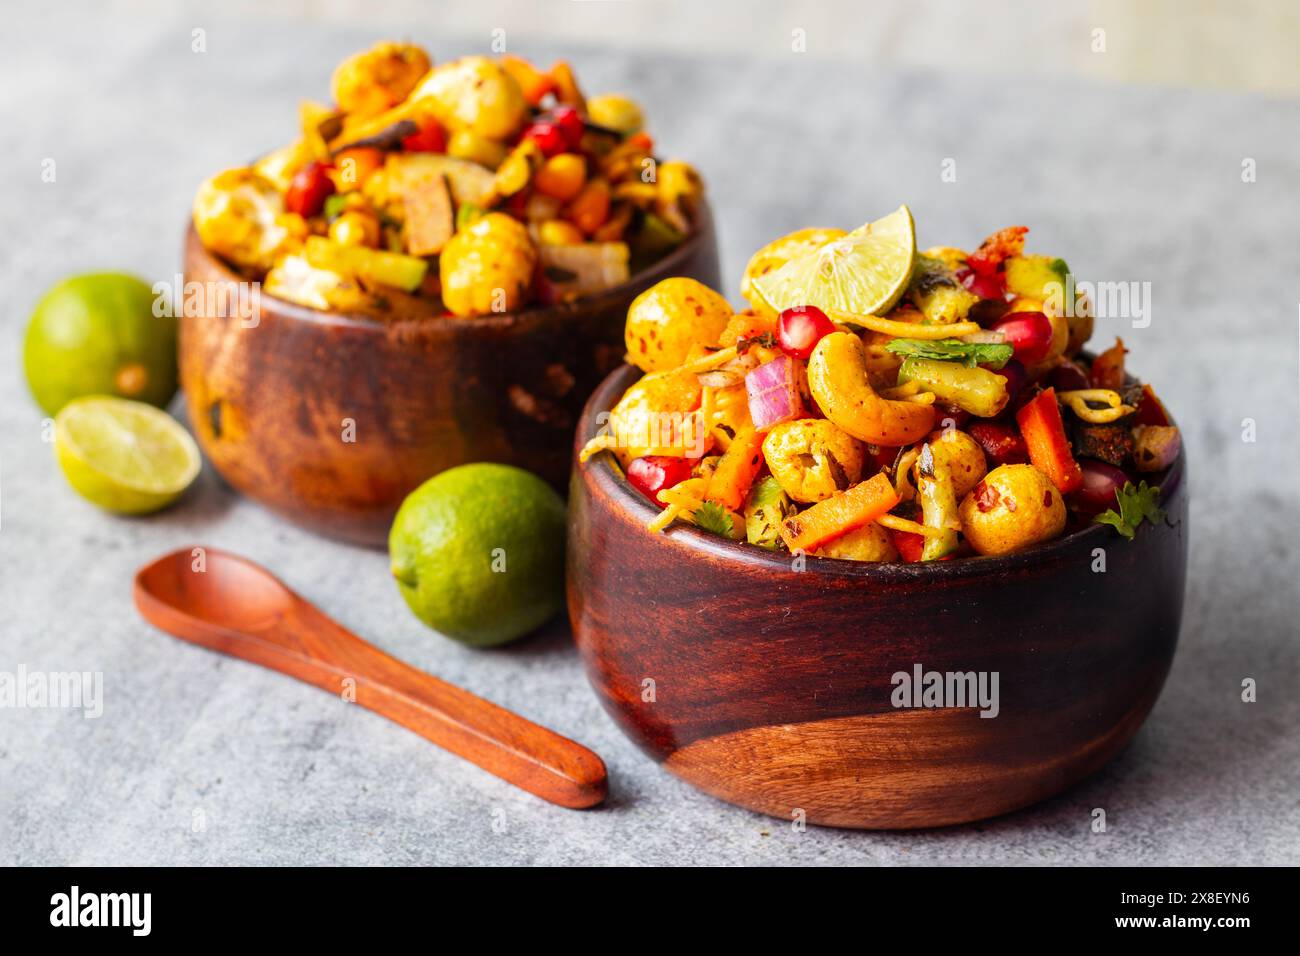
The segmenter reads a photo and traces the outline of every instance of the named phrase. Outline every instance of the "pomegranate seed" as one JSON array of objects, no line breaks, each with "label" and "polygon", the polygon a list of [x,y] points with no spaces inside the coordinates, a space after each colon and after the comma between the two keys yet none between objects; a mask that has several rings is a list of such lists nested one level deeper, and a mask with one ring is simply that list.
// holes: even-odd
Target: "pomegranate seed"
[{"label": "pomegranate seed", "polygon": [[696,460],[692,459],[668,456],[644,456],[634,460],[628,465],[627,476],[630,483],[645,495],[656,505],[662,509],[667,506],[658,500],[658,492],[663,489],[672,487],[691,476]]},{"label": "pomegranate seed", "polygon": [[981,447],[988,459],[995,465],[1028,463],[1029,459],[1026,445],[1023,438],[1018,431],[1004,424],[985,421],[970,425],[966,430]]},{"label": "pomegranate seed", "polygon": [[982,274],[970,269],[958,271],[958,278],[968,290],[977,295],[982,299],[1001,300],[1005,299],[1005,282],[1003,274],[995,271],[987,274]]},{"label": "pomegranate seed", "polygon": [[289,212],[308,217],[319,215],[327,198],[335,192],[335,185],[327,174],[331,167],[318,161],[313,161],[293,176],[285,195],[285,207]]},{"label": "pomegranate seed", "polygon": [[1109,508],[1118,508],[1117,492],[1131,479],[1122,469],[1096,459],[1083,458],[1078,460],[1083,476],[1083,482],[1071,497],[1072,503],[1078,511],[1088,516],[1099,514]]},{"label": "pomegranate seed", "polygon": [[562,153],[568,148],[564,134],[559,126],[553,123],[545,121],[540,121],[529,126],[523,134],[524,138],[533,140],[546,158]]},{"label": "pomegranate seed", "polygon": [[778,343],[783,352],[793,358],[807,359],[821,339],[835,331],[835,327],[823,311],[814,306],[796,306],[782,312],[779,318],[778,333]]},{"label": "pomegranate seed", "polygon": [[1045,358],[1052,346],[1053,332],[1052,323],[1043,312],[1019,312],[1008,315],[994,324],[992,330],[1004,334],[1006,343],[1013,346],[1016,359],[1026,366],[1033,365]]},{"label": "pomegranate seed", "polygon": [[555,108],[551,113],[551,120],[560,131],[569,150],[577,150],[580,146],[585,130],[585,124],[578,110],[570,106],[561,106]]},{"label": "pomegranate seed", "polygon": [[446,138],[444,130],[438,122],[431,120],[416,132],[402,139],[402,145],[404,150],[411,152],[445,153],[446,148]]}]

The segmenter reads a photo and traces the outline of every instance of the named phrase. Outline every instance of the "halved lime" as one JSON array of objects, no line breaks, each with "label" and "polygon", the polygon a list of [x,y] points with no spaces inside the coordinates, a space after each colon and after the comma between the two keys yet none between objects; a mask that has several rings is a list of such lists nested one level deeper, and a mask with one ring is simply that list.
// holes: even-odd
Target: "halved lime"
[{"label": "halved lime", "polygon": [[904,205],[889,215],[795,258],[776,270],[753,280],[752,287],[775,312],[802,305],[812,305],[825,310],[838,310],[863,315],[881,315],[889,311],[903,295],[910,281],[916,255],[915,228],[910,210]]},{"label": "halved lime", "polygon": [[753,287],[754,281],[760,277],[776,271],[793,259],[817,249],[833,240],[841,238],[848,234],[844,230],[835,228],[812,227],[795,231],[770,242],[752,255],[746,266],[741,285],[741,294],[756,311],[767,311],[771,308]]},{"label": "halved lime", "polygon": [[165,412],[141,402],[105,396],[91,396],[73,400],[64,406],[55,419],[55,455],[69,483],[83,498],[104,509],[120,513],[137,514],[156,511],[178,498],[197,476],[202,465],[199,450],[188,432]]}]

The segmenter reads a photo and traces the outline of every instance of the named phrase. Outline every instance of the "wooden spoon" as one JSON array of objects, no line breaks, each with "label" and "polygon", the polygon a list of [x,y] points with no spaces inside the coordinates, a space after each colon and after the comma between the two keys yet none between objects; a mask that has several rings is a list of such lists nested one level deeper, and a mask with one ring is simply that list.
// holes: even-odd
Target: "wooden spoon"
[{"label": "wooden spoon", "polygon": [[497,776],[548,801],[570,808],[587,808],[601,803],[607,795],[607,771],[600,757],[580,744],[400,661],[346,630],[259,565],[240,557],[211,548],[184,548],[153,561],[136,572],[134,602],[145,619],[178,638],[288,674],[335,694],[353,693],[355,702],[390,719]]}]

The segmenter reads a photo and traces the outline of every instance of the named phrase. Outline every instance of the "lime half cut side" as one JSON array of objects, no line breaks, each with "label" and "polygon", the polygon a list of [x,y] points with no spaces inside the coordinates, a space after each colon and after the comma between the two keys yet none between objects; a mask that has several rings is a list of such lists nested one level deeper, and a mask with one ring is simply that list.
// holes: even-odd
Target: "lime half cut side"
[{"label": "lime half cut side", "polygon": [[55,419],[55,455],[69,483],[81,496],[97,506],[117,513],[138,514],[155,511],[175,501],[196,478],[202,465],[199,450],[188,432],[165,412],[142,402],[105,396],[89,396],[67,403]]},{"label": "lime half cut side", "polygon": [[882,315],[888,312],[904,294],[910,281],[916,256],[915,226],[910,211],[905,205],[888,215],[793,259],[780,268],[754,280],[753,287],[767,304],[776,312],[803,305],[813,305],[825,311],[835,310],[862,315]]}]

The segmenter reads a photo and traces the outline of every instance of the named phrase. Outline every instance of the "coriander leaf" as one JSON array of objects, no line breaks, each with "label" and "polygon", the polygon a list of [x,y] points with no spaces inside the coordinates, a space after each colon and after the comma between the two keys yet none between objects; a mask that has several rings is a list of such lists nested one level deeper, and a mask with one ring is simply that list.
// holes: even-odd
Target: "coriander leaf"
[{"label": "coriander leaf", "polygon": [[692,522],[702,529],[727,538],[735,538],[735,528],[729,513],[720,505],[712,501],[705,501],[692,515]]},{"label": "coriander leaf", "polygon": [[1108,524],[1115,528],[1121,535],[1130,540],[1134,537],[1134,529],[1125,523],[1121,515],[1113,509],[1109,509],[1093,518],[1095,523]]},{"label": "coriander leaf", "polygon": [[956,339],[922,340],[899,338],[886,343],[886,349],[898,355],[935,360],[960,362],[968,367],[983,365],[999,370],[1010,360],[1014,352],[1013,346],[1003,343],[968,343]]},{"label": "coriander leaf", "polygon": [[1129,481],[1116,493],[1119,510],[1110,509],[1095,517],[1094,522],[1110,525],[1126,538],[1132,540],[1138,527],[1145,519],[1154,525],[1164,518],[1165,512],[1157,506],[1161,488],[1148,486],[1147,481],[1143,480],[1136,487]]}]

